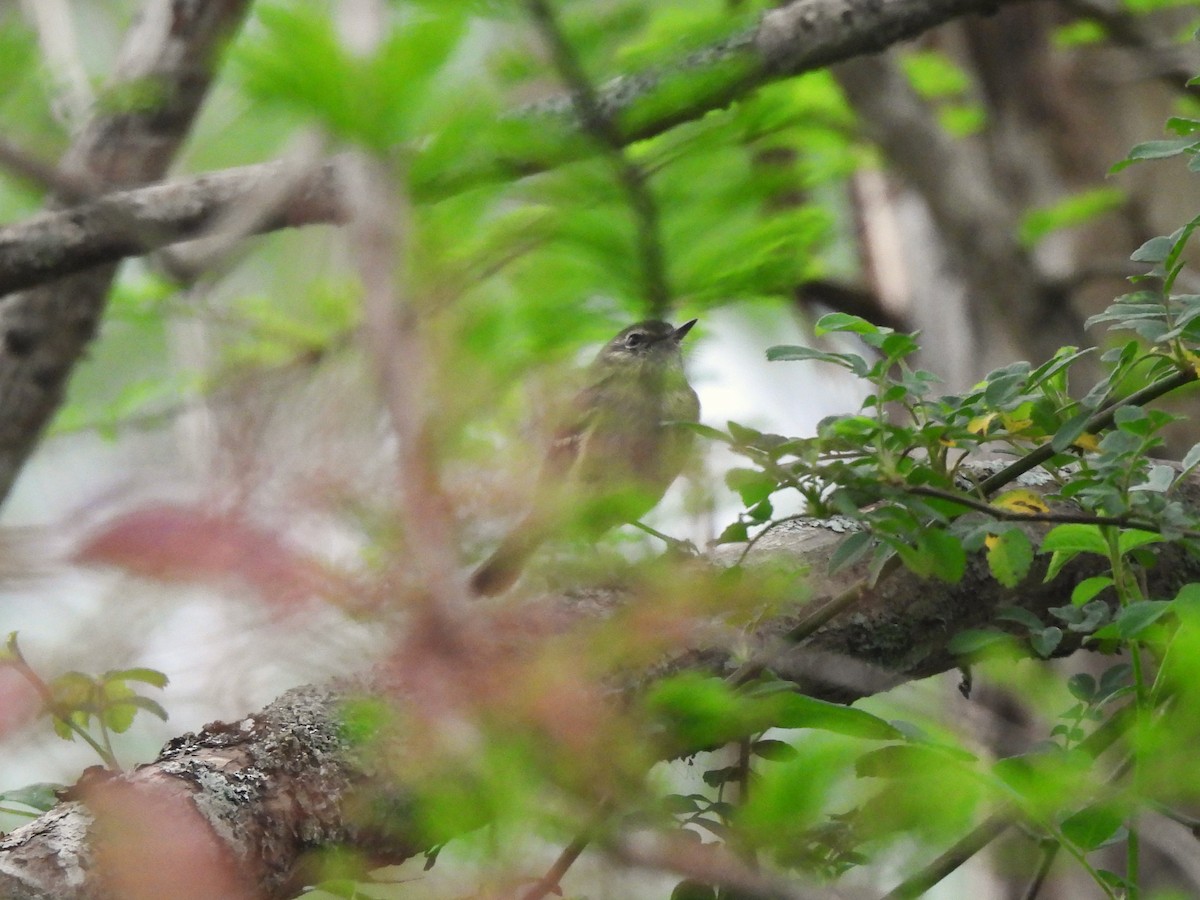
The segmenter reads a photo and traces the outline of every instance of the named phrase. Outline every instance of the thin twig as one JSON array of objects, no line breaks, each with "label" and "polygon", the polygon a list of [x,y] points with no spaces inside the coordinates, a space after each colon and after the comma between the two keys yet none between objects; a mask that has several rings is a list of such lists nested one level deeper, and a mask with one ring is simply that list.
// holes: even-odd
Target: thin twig
[{"label": "thin twig", "polygon": [[831,896],[827,888],[808,888],[767,872],[756,871],[747,865],[727,847],[717,844],[703,844],[677,836],[667,836],[655,833],[620,839],[606,843],[605,849],[623,863],[662,872],[671,872],[703,884],[729,888],[736,896],[761,900],[814,900]]},{"label": "thin twig", "polygon": [[84,728],[78,724],[71,715],[64,713],[51,688],[28,663],[17,645],[14,634],[9,638],[5,662],[13,667],[34,689],[42,700],[47,713],[69,730],[77,735],[97,753],[110,770],[121,773],[122,768],[111,748],[103,746]]},{"label": "thin twig", "polygon": [[1022,896],[1022,900],[1036,900],[1039,893],[1057,856],[1060,846],[1057,842],[1046,844],[1043,850],[1043,856],[1033,877]]},{"label": "thin twig", "polygon": [[[1125,407],[1140,406],[1196,381],[1198,376],[1192,368],[1182,370],[1124,398],[1113,402],[1089,418],[1084,428],[1084,432],[1093,433],[1111,426],[1117,411]],[[980,482],[976,488],[985,496],[989,495],[1052,458],[1059,453],[1048,443],[1037,448],[1003,469]]]},{"label": "thin twig", "polygon": [[[939,882],[998,837],[1018,819],[1018,812],[1012,805],[1006,805],[993,813],[936,859],[908,878],[886,895],[882,900],[905,900],[919,896]],[[1134,707],[1125,707],[1101,724],[1075,748],[1095,760],[1135,723]]]},{"label": "thin twig", "polygon": [[99,191],[100,185],[88,182],[85,177],[65,172],[53,164],[38,157],[4,137],[0,137],[0,166],[22,180],[53,193],[58,201],[64,203],[78,203],[91,198]]},{"label": "thin twig", "polygon": [[805,513],[800,513],[773,520],[764,528],[747,541],[745,546],[740,553],[735,565],[741,566],[749,554],[761,539],[771,532],[785,524],[795,521],[799,521],[812,518],[811,514]]},{"label": "thin twig", "polygon": [[650,315],[655,318],[663,318],[670,305],[670,292],[660,234],[658,205],[649,188],[645,172],[629,159],[624,149],[627,140],[601,106],[599,96],[562,31],[549,2],[545,0],[525,0],[528,10],[550,52],[554,67],[572,95],[572,102],[584,131],[605,150],[627,195],[634,214],[639,253]]},{"label": "thin twig", "polygon": [[[812,608],[807,610],[800,622],[781,638],[789,644],[799,644],[842,612],[859,602],[872,585],[889,576],[900,564],[900,557],[893,555],[887,559],[876,576],[860,579],[844,591],[820,604],[813,604]],[[760,656],[743,664],[726,678],[726,682],[734,686],[746,684],[761,675],[768,667],[768,661]]]},{"label": "thin twig", "polygon": [[1015,817],[1014,812],[1009,806],[991,815],[929,864],[894,888],[882,900],[907,900],[921,896],[1006,831],[1013,823]]},{"label": "thin twig", "polygon": [[[904,488],[910,494],[929,497],[960,505],[985,514],[999,521],[1063,524],[1087,524],[1101,526],[1107,525],[1159,533],[1162,527],[1153,522],[1126,516],[1100,516],[1083,513],[1055,512],[1040,513],[1019,511],[1000,508],[964,495],[928,486],[914,486]],[[1200,538],[1200,531],[1183,530],[1179,533],[1187,537]]]},{"label": "thin twig", "polygon": [[560,882],[562,878],[582,853],[590,841],[589,837],[585,835],[580,835],[564,848],[555,862],[543,877],[528,890],[521,900],[540,900],[551,893],[560,893]]}]

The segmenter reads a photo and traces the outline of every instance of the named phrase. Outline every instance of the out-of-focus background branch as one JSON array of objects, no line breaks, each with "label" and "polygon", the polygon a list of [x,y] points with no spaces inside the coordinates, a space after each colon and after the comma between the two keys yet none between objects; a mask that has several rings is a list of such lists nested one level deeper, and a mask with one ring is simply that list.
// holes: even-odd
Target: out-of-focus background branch
[{"label": "out-of-focus background branch", "polygon": [[[1084,727],[1133,694],[1148,721],[1160,695],[1190,683],[1154,623],[1186,629],[1190,520],[1146,521],[1122,510],[1092,521],[1137,544],[1107,584],[1104,553],[1084,555],[1043,584],[1049,553],[1032,555],[1055,513],[1003,530],[1080,469],[1057,464],[1031,495],[966,494],[977,528],[942,531],[964,509],[924,482],[908,494],[953,563],[938,582],[868,556],[830,575],[852,526],[789,518],[828,495],[779,489],[816,434],[852,472],[869,440],[840,438],[830,416],[856,411],[874,388],[832,366],[764,360],[770,345],[877,360],[868,325],[813,331],[826,311],[921,335],[919,363],[961,400],[994,368],[1113,340],[1087,321],[1147,270],[1129,254],[1194,219],[1192,182],[1177,158],[1108,172],[1134,145],[1195,127],[1190,7],[963,0],[543,2],[540,32],[521,5],[200,0],[93,3],[0,1],[0,211],[0,497],[0,633],[16,632],[0,670],[0,735],[11,782],[0,783],[6,828],[34,809],[55,808],[0,851],[13,896],[125,896],[292,896],[318,881],[335,894],[374,866],[416,856],[386,890],[452,896],[556,890],[646,898],[719,885],[752,896],[868,895],[944,879],[978,897],[1017,896],[1041,841],[1066,849],[1046,875],[1057,896],[1083,896],[1141,860],[1140,884],[1197,885],[1185,826],[1188,786],[1156,780],[1173,759],[1136,769],[1149,740],[1113,741],[1126,760],[1069,768],[1088,753]],[[766,528],[743,567],[715,573],[623,528],[590,545],[556,534],[510,598],[468,604],[461,576],[522,513],[582,356],[626,323],[668,308],[698,319],[687,363],[711,429],[695,472],[670,491],[649,524],[699,544]],[[899,492],[908,466],[990,445],[1072,407],[1104,367],[1091,359],[1044,379],[1055,403],[997,410],[926,446],[895,448],[869,485]],[[1129,607],[1118,643],[1148,668],[1140,683],[1105,655],[1075,655],[1061,674],[1048,662],[984,661],[972,676],[955,672],[972,640],[1062,657]],[[995,798],[1022,783],[1010,755],[1068,795],[1016,810]],[[95,883],[40,850],[66,830],[86,830]],[[1124,492],[1195,506],[1177,464]],[[77,782],[91,743],[131,773],[93,772],[64,794],[37,784]],[[1196,427],[1180,421],[1153,452],[1188,460]],[[860,428],[916,395],[879,391],[851,424]],[[1101,453],[1104,434],[1077,431],[1048,445],[1065,454]],[[1106,385],[1115,397],[1161,375],[1167,355]],[[374,668],[379,690],[362,697],[359,681],[275,695]],[[1118,826],[1135,836],[1126,859],[1097,861]],[[660,758],[731,741],[737,746],[671,769]],[[1160,424],[1127,407],[1120,440]],[[1022,373],[1010,368],[981,393],[1000,396]],[[1183,351],[1168,359],[1180,384],[1193,372]],[[1046,738],[1077,755],[1036,756]],[[1071,525],[1092,515],[1054,501]],[[743,543],[707,552],[735,563]],[[10,861],[31,850],[45,871]]]}]

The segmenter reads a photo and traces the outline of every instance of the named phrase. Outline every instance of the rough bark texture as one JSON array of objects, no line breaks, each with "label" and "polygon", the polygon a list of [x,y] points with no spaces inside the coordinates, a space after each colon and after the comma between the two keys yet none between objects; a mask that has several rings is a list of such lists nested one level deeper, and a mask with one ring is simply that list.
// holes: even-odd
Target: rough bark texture
[{"label": "rough bark texture", "polygon": [[[991,10],[996,4],[982,0],[906,0],[884,4],[859,0],[807,0],[765,14],[758,29],[737,35],[682,60],[676,68],[622,77],[601,88],[599,98],[606,113],[615,119],[626,142],[650,137],[730,103],[759,86],[883,48],[957,16]],[[69,209],[53,211],[0,230],[0,292],[22,289],[205,235],[218,222],[277,184],[288,168],[284,161],[273,161],[131,190],[118,190]],[[274,193],[245,235],[288,227],[344,221],[346,212],[334,158],[309,171],[293,172],[284,192]],[[415,166],[413,191],[418,195],[443,196],[498,173],[531,173],[566,161],[589,149],[576,140],[559,141],[551,130],[535,158],[477,159],[472,169],[461,171],[452,179],[423,183],[419,165]],[[83,147],[68,159],[71,169],[82,167],[94,183],[113,186],[147,183],[161,177],[168,148],[160,141],[144,148],[150,167],[136,178],[136,153],[126,157],[104,151],[104,159],[91,164]],[[560,121],[573,120],[570,102],[561,98],[516,113],[521,116],[547,116]],[[687,92],[687,102],[657,103],[664,86],[676,79],[695,80],[696,88]],[[31,293],[25,302],[8,301],[13,320],[30,321],[42,308]],[[90,336],[98,310],[95,297],[73,315],[92,317],[78,328]],[[94,126],[110,140],[131,138],[121,128]],[[74,356],[54,343],[54,358]],[[3,435],[0,431],[0,475],[4,473]],[[119,171],[109,171],[113,156],[123,161]],[[946,154],[953,153],[952,141],[945,137]],[[108,148],[98,138],[87,145]]]},{"label": "rough bark texture", "polygon": [[[353,782],[362,778],[339,731],[337,708],[348,692],[306,686],[289,692],[260,712],[233,723],[212,723],[200,734],[187,734],[168,743],[155,762],[113,781],[131,788],[134,808],[150,799],[175,803],[173,825],[186,813],[198,816],[214,849],[206,854],[210,871],[221,872],[224,888],[243,896],[287,896],[296,892],[297,864],[307,849],[355,840],[341,805]],[[103,842],[92,841],[97,819],[91,808],[98,790],[86,780],[73,791],[89,801],[70,799],[40,819],[0,840],[0,895],[9,898],[57,898],[65,900],[119,896],[106,869]],[[183,873],[162,896],[178,897],[187,887],[185,878],[205,878],[204,871]]]},{"label": "rough bark texture", "polygon": [[[333,845],[351,846],[376,863],[398,862],[432,846],[418,828],[410,793],[427,773],[419,767],[377,767],[380,756],[403,759],[408,745],[425,740],[419,729],[392,734],[390,748],[358,757],[341,721],[342,704],[368,690],[399,704],[401,695],[420,705],[409,684],[397,690],[392,679],[295,689],[262,711],[233,724],[213,723],[198,735],[186,735],[169,743],[155,762],[115,781],[136,786],[166,783],[198,813],[222,851],[209,856],[228,859],[246,896],[288,897],[302,881],[306,852]],[[691,670],[728,677],[750,661],[761,663],[811,696],[843,703],[954,668],[961,662],[948,649],[949,640],[964,630],[993,623],[1000,608],[1018,606],[1049,622],[1049,607],[1069,604],[1071,587],[1102,568],[1082,556],[1051,583],[1043,584],[1044,565],[1011,591],[989,577],[983,557],[973,558],[963,581],[953,585],[919,579],[903,569],[867,588],[862,569],[826,575],[828,558],[847,532],[845,523],[810,521],[779,528],[755,547],[747,562],[808,569],[807,598],[730,633],[729,623],[694,629],[696,637],[641,672],[621,674],[625,690],[634,691],[668,674]],[[22,898],[115,899],[95,858],[105,858],[90,808],[72,799],[0,842],[0,896]],[[627,603],[651,604],[654,598],[608,590],[591,590],[543,598],[522,608],[517,620],[540,624],[522,636],[504,624],[481,629],[503,643],[502,658],[540,651],[557,636],[567,641],[604,621]],[[1179,585],[1200,579],[1200,560],[1164,544],[1147,581],[1152,596],[1172,596]],[[855,601],[814,633],[798,641],[790,636],[813,612],[857,585],[864,586]],[[1193,477],[1179,493],[1192,508],[1200,506],[1200,479]],[[1062,656],[1079,648],[1079,635],[1070,635],[1058,652]],[[1035,473],[1023,481],[1035,490],[1046,485]],[[741,551],[733,546],[720,551],[726,562]],[[92,801],[86,780],[74,793]],[[1049,526],[1028,526],[1034,536]],[[481,608],[474,617],[484,620],[490,614]]]},{"label": "rough bark texture", "polygon": [[[286,160],[275,161],[190,177],[125,191],[116,191],[65,210],[51,210],[0,230],[0,292],[20,290],[100,265],[110,264],[172,244],[210,234],[226,215],[247,204],[247,195],[290,176]],[[279,203],[254,206],[264,210],[238,237],[308,224],[341,222],[345,217],[335,161],[328,161],[312,171],[298,172],[287,181],[288,192]]]},{"label": "rough bark texture", "polygon": [[[137,83],[154,84],[156,102],[147,108],[101,113],[85,127],[65,155],[60,167],[69,179],[101,187],[142,184],[161,179],[186,136],[210,84],[216,51],[234,32],[247,12],[248,0],[152,0],[146,3],[129,34],[106,89],[111,91]],[[0,499],[6,495],[47,422],[61,402],[67,378],[95,334],[116,269],[111,264],[0,300],[0,443]]]},{"label": "rough bark texture", "polygon": [[[220,871],[221,882],[200,882],[209,896],[291,896],[302,878],[307,851],[345,842],[382,861],[403,859],[428,847],[407,813],[404,784],[377,779],[344,737],[338,709],[361,685],[296,689],[260,713],[231,724],[217,723],[171,742],[155,762],[125,776],[88,778],[56,809],[0,842],[0,896],[20,898],[182,897],[194,875],[167,870],[168,889],[134,893],[119,879],[124,868],[105,855],[104,825],[123,804],[106,801],[108,790],[165,807],[197,828],[198,866]],[[993,621],[999,607],[1017,604],[1046,619],[1048,607],[1067,604],[1071,585],[1089,573],[1083,559],[1047,586],[1035,571],[1015,591],[1002,589],[975,558],[959,585],[923,582],[901,571],[859,594],[854,602],[809,637],[791,639],[814,609],[841,596],[864,575],[854,569],[826,578],[825,564],[844,532],[834,522],[782,527],[758,545],[752,559],[784,559],[813,568],[809,600],[757,621],[751,631],[685,646],[636,678],[640,683],[683,669],[728,676],[750,657],[813,696],[843,702],[954,667],[947,642],[963,630]],[[61,397],[65,379],[94,335],[118,259],[200,235],[240,197],[273,178],[280,163],[269,163],[157,187],[118,192],[0,233],[0,288],[9,289],[100,266],[77,276],[3,299],[0,313],[0,495],[5,494]],[[1008,4],[982,0],[806,0],[765,14],[759,27],[687,57],[676,69],[626,77],[604,87],[601,98],[628,140],[651,136],[729,103],[759,85],[877,50],[955,17]],[[61,165],[66,175],[103,189],[147,183],[163,177],[208,88],[213,50],[241,22],[247,3],[232,0],[149,2],[112,78],[114,86],[149,77],[159,85],[162,103],[154,108],[99,116],[78,138]],[[988,256],[961,262],[975,280],[1011,294],[1017,286],[1037,297],[1045,278],[1015,241],[977,243],[999,221],[1010,229],[1020,210],[1004,200],[1004,186],[974,179],[901,84],[889,60],[868,60],[841,75],[847,91],[873,124],[889,115],[909,135],[877,135],[882,147],[937,174],[928,184],[931,201],[965,252]],[[343,217],[332,162],[310,174],[248,232]],[[555,622],[565,634],[585,629],[631,599],[624,594],[602,591],[545,599],[530,620]],[[574,149],[522,160],[486,160],[451,183],[422,186],[427,193],[448,192],[494,173],[534,171],[584,151],[577,141]],[[1177,584],[1200,579],[1197,561],[1167,546],[1151,576],[1151,593],[1169,597]],[[393,812],[386,835],[352,814],[364,792]],[[660,106],[658,88],[690,73],[702,75],[680,104]],[[567,117],[566,100],[541,105],[541,113]],[[1041,320],[1024,309],[1017,321],[1037,335]]]}]

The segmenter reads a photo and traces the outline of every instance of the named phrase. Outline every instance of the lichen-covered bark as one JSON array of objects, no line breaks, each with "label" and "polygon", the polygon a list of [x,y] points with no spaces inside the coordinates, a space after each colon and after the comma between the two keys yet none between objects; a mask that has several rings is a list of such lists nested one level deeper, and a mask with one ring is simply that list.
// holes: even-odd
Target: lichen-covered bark
[{"label": "lichen-covered bark", "polygon": [[[189,849],[200,851],[182,871],[162,873],[158,889],[174,899],[202,886],[202,896],[289,896],[299,889],[294,880],[306,850],[357,841],[343,810],[347,794],[362,777],[340,728],[338,704],[353,692],[346,687],[304,687],[289,692],[262,711],[231,723],[211,723],[201,732],[171,740],[154,762],[123,776],[87,775],[57,809],[0,840],[0,896],[78,900],[129,896],[129,870],[163,868],[154,835],[144,835],[135,843],[145,853],[128,860],[106,852],[107,846],[130,841],[128,828],[112,837],[104,822],[157,805],[161,833],[177,844],[187,834]],[[134,888],[138,896],[152,896]]]},{"label": "lichen-covered bark", "polygon": [[[420,830],[416,797],[429,770],[404,763],[414,746],[428,746],[419,726],[422,712],[448,703],[444,684],[405,672],[424,663],[399,657],[386,677],[292,690],[261,712],[232,723],[217,723],[168,743],[156,761],[125,776],[86,776],[61,806],[0,841],[0,897],[92,900],[144,895],[111,889],[122,868],[106,864],[104,820],[174,800],[163,830],[191,828],[189,844],[203,850],[186,882],[204,884],[209,896],[289,897],[305,882],[307,855],[319,848],[345,845],[377,864],[394,863],[428,849],[434,841]],[[843,703],[958,666],[948,647],[950,640],[965,629],[997,624],[998,610],[1017,605],[1050,622],[1049,607],[1069,604],[1072,586],[1098,571],[1103,560],[1081,558],[1050,583],[1043,583],[1044,568],[1036,569],[1015,589],[1005,589],[987,574],[983,556],[972,558],[966,576],[957,585],[923,580],[899,569],[872,586],[862,582],[862,569],[827,575],[828,557],[846,534],[845,523],[812,521],[782,527],[758,544],[746,562],[809,575],[796,581],[796,598],[745,624],[725,621],[688,630],[691,635],[643,670],[620,672],[622,690],[635,692],[669,674],[692,670],[725,677],[757,662],[811,696]],[[603,588],[544,597],[515,609],[479,607],[474,614],[485,641],[463,658],[462,691],[478,690],[472,678],[504,678],[506,660],[542,652],[556,640],[577,641],[627,606],[654,603],[654,597]],[[345,704],[366,694],[417,714],[392,719],[383,742],[355,744],[343,719]],[[1148,571],[1148,586],[1155,596],[1171,597],[1180,583],[1200,580],[1200,561],[1169,544],[1157,545],[1158,563]],[[809,636],[794,640],[794,630],[817,608],[861,584],[854,601]],[[186,897],[180,875],[168,868],[158,889],[163,896]],[[1187,504],[1200,507],[1200,480],[1192,476],[1177,493]],[[160,864],[151,847],[126,865],[153,871]],[[203,877],[205,860],[225,886],[215,893]],[[1077,650],[1080,638],[1069,634],[1057,656]],[[454,679],[454,658],[447,658],[440,675]],[[741,550],[727,547],[719,554],[726,563]],[[1046,489],[1032,472],[1024,486]]]}]

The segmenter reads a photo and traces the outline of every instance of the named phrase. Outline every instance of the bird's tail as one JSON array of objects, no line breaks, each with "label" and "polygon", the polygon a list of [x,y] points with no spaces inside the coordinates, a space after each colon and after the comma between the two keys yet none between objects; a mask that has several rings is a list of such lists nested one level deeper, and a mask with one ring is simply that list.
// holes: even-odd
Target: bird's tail
[{"label": "bird's tail", "polygon": [[469,583],[472,593],[479,596],[491,596],[502,593],[512,586],[519,577],[527,559],[547,537],[545,527],[531,518],[527,518],[511,530],[499,546],[473,573]]}]

